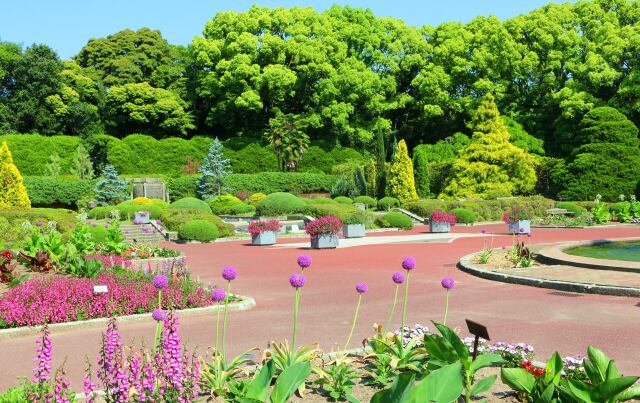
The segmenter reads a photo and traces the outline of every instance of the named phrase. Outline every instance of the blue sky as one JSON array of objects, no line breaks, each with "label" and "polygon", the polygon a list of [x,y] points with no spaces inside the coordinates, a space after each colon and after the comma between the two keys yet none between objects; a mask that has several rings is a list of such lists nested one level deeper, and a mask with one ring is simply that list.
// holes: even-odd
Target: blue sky
[{"label": "blue sky", "polygon": [[447,21],[468,21],[478,15],[495,15],[503,19],[525,13],[546,3],[550,0],[405,0],[365,1],[361,0],[341,1],[299,0],[251,0],[187,0],[183,1],[159,0],[112,0],[108,1],[84,0],[2,0],[2,21],[0,25],[0,40],[20,43],[26,46],[36,43],[44,43],[55,49],[63,59],[75,55],[91,37],[102,37],[126,28],[135,29],[146,27],[159,30],[170,43],[187,45],[195,35],[199,35],[206,21],[213,17],[217,11],[230,10],[245,11],[253,4],[272,7],[311,6],[318,10],[323,10],[334,4],[371,8],[376,15],[397,17],[412,25],[421,26],[425,24],[434,25]]}]

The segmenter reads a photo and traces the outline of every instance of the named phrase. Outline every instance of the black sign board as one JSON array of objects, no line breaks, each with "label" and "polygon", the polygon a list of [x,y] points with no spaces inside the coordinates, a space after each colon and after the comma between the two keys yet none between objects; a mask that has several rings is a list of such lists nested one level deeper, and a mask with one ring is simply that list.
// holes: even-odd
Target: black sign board
[{"label": "black sign board", "polygon": [[485,326],[470,320],[466,319],[466,321],[469,332],[475,336],[472,358],[474,361],[477,356],[477,352],[478,348],[479,338],[482,338],[488,341],[490,340],[487,328]]}]

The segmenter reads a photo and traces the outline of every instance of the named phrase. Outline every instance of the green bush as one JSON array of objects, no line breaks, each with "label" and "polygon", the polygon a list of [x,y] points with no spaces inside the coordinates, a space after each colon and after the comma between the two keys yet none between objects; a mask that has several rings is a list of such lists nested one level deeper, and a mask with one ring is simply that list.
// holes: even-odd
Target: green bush
[{"label": "green bush", "polygon": [[363,211],[356,208],[352,205],[336,203],[318,203],[314,201],[308,203],[302,212],[303,214],[315,217],[330,215],[337,217],[344,223],[363,223],[366,225],[370,225],[374,221],[372,213]]},{"label": "green bush", "polygon": [[318,171],[327,173],[331,173],[333,166],[349,162],[360,163],[364,161],[363,155],[351,148],[337,146],[328,151],[317,145],[313,145],[306,150],[303,158],[298,165],[299,172],[309,172]]},{"label": "green bush", "polygon": [[355,203],[363,204],[365,205],[367,209],[375,208],[377,205],[377,201],[375,198],[368,196],[358,196],[352,201]]},{"label": "green bush", "polygon": [[172,178],[167,181],[167,187],[171,201],[175,201],[183,198],[190,197],[197,197],[196,185],[198,178],[194,176],[179,176],[181,177]]},{"label": "green bush", "polygon": [[169,209],[196,209],[206,213],[212,213],[211,207],[206,202],[196,198],[192,197],[186,197],[173,202],[169,205]]},{"label": "green bush", "polygon": [[609,206],[609,211],[610,211],[612,215],[618,215],[623,212],[629,210],[630,206],[629,202],[621,201],[623,202],[618,202],[614,203]]},{"label": "green bush", "polygon": [[467,209],[463,208],[456,208],[452,210],[452,212],[455,216],[458,223],[469,224],[473,223],[476,221],[476,217],[475,213]]},{"label": "green bush", "polygon": [[93,224],[87,225],[87,227],[89,232],[92,236],[94,242],[100,243],[105,241],[108,233],[108,230],[103,225],[95,223],[91,223]]},{"label": "green bush", "polygon": [[111,217],[111,212],[115,210],[119,211],[121,220],[126,220],[128,219],[133,220],[135,212],[142,211],[148,211],[150,214],[150,218],[157,219],[161,217],[162,213],[169,205],[165,202],[155,198],[152,205],[144,205],[134,204],[132,200],[125,201],[115,206],[102,206],[94,208],[88,211],[89,218],[100,219]]},{"label": "green bush", "polygon": [[325,197],[317,197],[312,200],[314,202],[312,203],[323,204],[333,204],[338,203],[333,199]]},{"label": "green bush", "polygon": [[[75,226],[77,221],[76,218],[77,213],[73,211],[65,209],[35,208],[27,208],[13,207],[11,208],[4,208],[0,209],[0,218],[4,218],[11,226],[20,227],[24,221],[28,221],[34,225],[39,221],[43,221],[44,225],[51,221],[56,221],[57,230],[65,235],[72,231],[73,226]],[[3,233],[0,237],[6,240],[7,234]]]},{"label": "green bush", "polygon": [[211,222],[204,220],[193,220],[184,224],[180,227],[179,234],[180,239],[187,240],[194,240],[202,242],[208,242],[214,240],[218,237],[218,231],[216,226]]},{"label": "green bush", "polygon": [[56,178],[40,176],[24,176],[24,183],[32,206],[36,207],[41,206],[45,207],[50,206],[63,206],[69,208],[76,208],[78,200],[93,195],[93,190],[97,180],[81,180],[71,177],[64,177]]},{"label": "green bush", "polygon": [[343,204],[353,204],[353,200],[351,198],[343,196],[339,196],[333,199],[333,200],[338,203]]},{"label": "green bush", "polygon": [[336,179],[333,175],[306,173],[292,173],[270,172],[264,172],[259,174],[232,174],[227,177],[226,185],[232,193],[244,192],[249,193],[263,192],[265,193],[288,192],[299,194],[302,193],[308,193],[329,192]]},{"label": "green bush", "polygon": [[235,206],[243,204],[241,200],[233,195],[227,194],[222,194],[224,195],[216,196],[207,200],[213,214],[220,215],[225,215],[234,214],[234,208]]},{"label": "green bush", "polygon": [[19,134],[15,135],[6,135],[0,136],[0,143],[6,142],[12,154],[15,163],[23,176],[37,176],[46,174],[46,165],[49,161],[51,154],[56,153],[60,156],[61,174],[69,174],[73,161],[73,156],[80,142],[80,138],[71,136],[44,136],[36,134]]},{"label": "green bush", "polygon": [[439,210],[445,210],[447,209],[446,205],[443,201],[435,199],[422,199],[410,201],[403,203],[402,207],[407,210],[415,214],[424,218],[429,218],[434,211]]},{"label": "green bush", "polygon": [[304,210],[306,203],[305,201],[290,193],[278,192],[270,194],[259,202],[256,209],[257,213],[262,216],[274,216],[298,213]]},{"label": "green bush", "polygon": [[190,221],[197,220],[206,221],[210,222],[216,226],[220,237],[230,236],[233,232],[234,228],[232,224],[227,224],[219,217],[209,213],[204,212],[199,209],[185,209],[168,209],[163,212],[161,216],[161,221],[164,227],[172,231],[178,231],[182,225]]},{"label": "green bush", "polygon": [[557,208],[564,209],[572,213],[573,213],[574,216],[578,217],[582,214],[586,212],[586,208],[580,206],[575,203],[567,201],[562,201],[557,203],[555,207]]},{"label": "green bush", "polygon": [[391,197],[385,197],[377,201],[377,203],[378,209],[387,211],[395,207],[399,207],[400,203],[398,199]]},{"label": "green bush", "polygon": [[256,207],[248,203],[242,203],[240,204],[234,205],[232,209],[232,214],[237,215],[242,215],[250,213],[255,213],[256,209]]},{"label": "green bush", "polygon": [[398,212],[389,212],[381,216],[376,219],[376,223],[383,228],[399,228],[405,230],[409,230],[413,228],[413,222],[410,217],[402,213]]}]

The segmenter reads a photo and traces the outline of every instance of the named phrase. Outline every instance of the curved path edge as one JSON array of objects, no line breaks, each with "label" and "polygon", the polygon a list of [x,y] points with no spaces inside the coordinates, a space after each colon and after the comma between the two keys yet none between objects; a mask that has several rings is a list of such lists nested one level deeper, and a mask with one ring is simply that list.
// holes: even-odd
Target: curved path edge
[{"label": "curved path edge", "polygon": [[543,279],[509,274],[485,270],[473,263],[473,257],[477,255],[477,252],[462,257],[457,265],[458,269],[474,276],[490,280],[513,284],[523,285],[569,292],[586,293],[630,297],[640,297],[640,288],[630,287],[624,287],[564,281],[563,280]]},{"label": "curved path edge", "polygon": [[[109,317],[77,321],[49,324],[49,330],[68,330],[100,327],[105,326],[107,322],[112,318]],[[42,325],[38,325],[30,327],[21,327],[5,329],[0,330],[0,340],[36,335],[40,333]],[[201,315],[216,312],[223,307],[217,304],[204,307],[191,308],[174,311],[181,316],[190,316]],[[241,311],[248,310],[256,306],[255,300],[251,297],[238,295],[240,301],[230,303],[227,308],[231,311]],[[151,313],[143,313],[116,317],[119,322],[122,323],[145,320],[149,320]]]}]

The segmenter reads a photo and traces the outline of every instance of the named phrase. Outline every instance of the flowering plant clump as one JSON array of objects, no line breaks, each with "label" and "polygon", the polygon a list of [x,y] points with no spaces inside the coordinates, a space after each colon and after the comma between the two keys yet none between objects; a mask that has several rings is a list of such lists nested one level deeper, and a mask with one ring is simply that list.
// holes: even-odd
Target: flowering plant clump
[{"label": "flowering plant clump", "polygon": [[317,237],[323,234],[338,234],[343,226],[342,222],[337,217],[333,216],[322,216],[310,222],[306,226],[305,231],[313,238]]},{"label": "flowering plant clump", "polygon": [[580,354],[575,356],[567,356],[562,358],[564,366],[563,375],[570,379],[576,379],[586,381],[588,378],[586,374],[585,369],[584,363],[586,358]]},{"label": "flowering plant clump", "polygon": [[255,221],[251,221],[248,226],[248,231],[253,237],[264,232],[270,232],[268,231],[277,232],[281,229],[281,223],[277,220],[257,220]]},{"label": "flowering plant clump", "polygon": [[430,220],[431,222],[444,223],[448,223],[451,225],[455,225],[457,221],[456,222],[456,217],[454,214],[450,214],[440,210],[435,210],[431,215]]},{"label": "flowering plant clump", "polygon": [[[60,277],[31,279],[11,289],[0,298],[0,327],[32,326],[45,323],[56,323],[122,315],[148,313],[157,308],[158,292],[149,278],[133,278],[120,274],[106,273],[100,275],[95,279]],[[176,281],[162,291],[162,306],[177,309],[207,306],[211,304],[209,293],[192,281]],[[93,295],[93,285],[107,285],[108,293]]]},{"label": "flowering plant clump", "polygon": [[5,250],[0,253],[0,283],[10,283],[14,278],[13,271],[15,267],[15,264],[12,264],[13,254],[10,250]]},{"label": "flowering plant clump", "polygon": [[535,376],[536,378],[541,376],[544,375],[545,371],[544,369],[536,367],[531,361],[528,360],[523,362],[518,365],[529,373]]},{"label": "flowering plant clump", "polygon": [[529,215],[525,212],[523,208],[519,207],[514,207],[513,209],[506,211],[503,215],[502,221],[508,224],[511,224],[518,221],[524,221],[530,219]]},{"label": "flowering plant clump", "polygon": [[105,255],[95,253],[97,254],[85,255],[84,258],[87,261],[91,261],[93,260],[101,262],[103,267],[106,269],[110,269],[117,266],[127,269],[133,269],[133,261],[122,256],[115,254],[109,254]]}]

